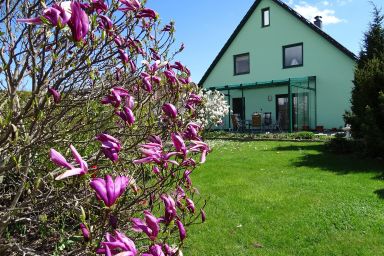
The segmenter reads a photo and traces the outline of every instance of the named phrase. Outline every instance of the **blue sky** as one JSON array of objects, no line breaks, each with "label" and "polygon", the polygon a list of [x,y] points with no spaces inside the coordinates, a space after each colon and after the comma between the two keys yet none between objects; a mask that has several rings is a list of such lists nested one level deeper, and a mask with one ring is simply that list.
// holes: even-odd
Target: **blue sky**
[{"label": "blue sky", "polygon": [[[202,76],[241,20],[255,0],[242,0],[234,1],[212,0],[148,0],[147,6],[156,10],[165,24],[173,19],[176,23],[176,33],[177,45],[185,43],[186,48],[177,58],[189,67],[192,73],[192,77],[195,82],[199,82]],[[367,29],[372,16],[372,7],[368,0],[285,0],[285,2],[305,17],[311,20],[315,16],[320,14],[323,18],[324,31],[330,35],[343,45],[356,54],[360,51],[363,34]],[[379,8],[384,6],[383,0],[372,0]]]}]

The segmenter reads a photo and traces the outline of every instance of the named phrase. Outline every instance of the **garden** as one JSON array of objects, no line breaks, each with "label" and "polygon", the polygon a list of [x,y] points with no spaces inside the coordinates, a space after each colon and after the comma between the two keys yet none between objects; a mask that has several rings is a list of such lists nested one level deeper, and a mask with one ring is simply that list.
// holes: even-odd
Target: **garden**
[{"label": "garden", "polygon": [[209,195],[206,211],[207,219],[205,224],[193,226],[186,245],[185,255],[339,255],[384,255],[384,232],[381,226],[384,220],[383,205],[384,201],[383,178],[384,169],[382,160],[367,161],[366,159],[352,155],[330,153],[324,142],[248,141],[211,140],[213,149],[208,162],[199,168],[193,176],[194,184],[203,195]]}]

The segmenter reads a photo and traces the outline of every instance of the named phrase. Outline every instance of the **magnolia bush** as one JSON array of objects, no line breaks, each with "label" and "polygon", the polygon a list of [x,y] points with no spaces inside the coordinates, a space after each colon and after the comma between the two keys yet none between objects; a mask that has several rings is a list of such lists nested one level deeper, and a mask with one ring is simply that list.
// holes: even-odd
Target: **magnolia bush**
[{"label": "magnolia bush", "polygon": [[223,121],[223,117],[229,113],[229,106],[224,94],[216,90],[209,90],[201,89],[198,95],[202,98],[202,103],[199,107],[197,111],[197,120],[196,122],[200,124],[203,128],[209,129],[213,126],[220,125]]},{"label": "magnolia bush", "polygon": [[189,69],[174,59],[184,46],[172,52],[174,40],[174,23],[162,25],[157,13],[138,0],[92,0],[88,2],[68,1],[61,2],[23,1],[0,1],[0,166],[0,255],[109,255],[142,256],[179,255],[190,225],[205,220],[204,203],[192,183],[191,175],[199,163],[203,163],[211,148],[201,139],[201,132],[206,123],[217,122],[220,112],[224,113],[217,93],[208,92],[200,95],[200,90],[191,82]]}]

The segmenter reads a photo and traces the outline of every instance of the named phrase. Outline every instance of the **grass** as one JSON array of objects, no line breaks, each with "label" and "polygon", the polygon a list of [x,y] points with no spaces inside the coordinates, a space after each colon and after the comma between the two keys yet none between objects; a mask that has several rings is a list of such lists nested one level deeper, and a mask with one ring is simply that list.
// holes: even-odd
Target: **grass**
[{"label": "grass", "polygon": [[296,142],[234,142],[214,141],[214,149],[207,162],[197,170],[193,177],[194,184],[202,194],[210,197],[206,208],[207,220],[205,224],[190,227],[184,255],[192,256],[227,255],[361,255],[384,255],[384,184],[382,177],[384,170],[384,162],[364,159],[357,159],[350,155],[336,155],[325,152],[323,143]]}]

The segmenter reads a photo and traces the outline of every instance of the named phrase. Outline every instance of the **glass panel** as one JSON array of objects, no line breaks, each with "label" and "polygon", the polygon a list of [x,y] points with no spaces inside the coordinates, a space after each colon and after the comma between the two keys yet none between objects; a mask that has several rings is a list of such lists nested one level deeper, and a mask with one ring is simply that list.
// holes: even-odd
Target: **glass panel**
[{"label": "glass panel", "polygon": [[294,130],[299,130],[297,131],[306,130],[314,130],[316,125],[316,94],[315,89],[314,80],[307,79],[303,80],[297,80],[291,79],[291,90],[293,101],[293,111],[292,116],[293,126]]},{"label": "glass panel", "polygon": [[284,48],[284,58],[285,56],[284,62],[284,66],[286,67],[302,65],[303,63],[302,49],[302,45],[298,45],[296,46]]},{"label": "glass panel", "polygon": [[277,119],[276,121],[282,130],[288,130],[289,128],[289,100],[287,95],[283,95],[285,96],[278,96],[277,99]]},{"label": "glass panel", "polygon": [[235,61],[236,61],[235,66],[236,70],[235,71],[236,74],[240,74],[249,73],[249,55],[243,55],[241,56],[236,56]]},{"label": "glass panel", "polygon": [[270,20],[269,10],[264,10],[263,13],[263,26],[269,26]]}]

